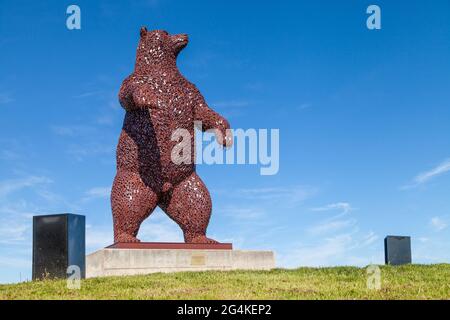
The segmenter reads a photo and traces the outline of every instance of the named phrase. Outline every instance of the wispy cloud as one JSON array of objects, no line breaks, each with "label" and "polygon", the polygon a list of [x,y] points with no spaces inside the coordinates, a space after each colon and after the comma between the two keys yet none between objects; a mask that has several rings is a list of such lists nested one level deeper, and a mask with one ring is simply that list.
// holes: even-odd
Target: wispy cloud
[{"label": "wispy cloud", "polygon": [[114,124],[115,120],[115,117],[113,115],[109,114],[99,116],[96,120],[96,123],[100,125],[110,125]]},{"label": "wispy cloud", "polygon": [[182,233],[180,229],[174,222],[160,223],[153,222],[151,219],[148,224],[142,225],[139,232],[139,238],[144,241],[167,242],[184,242]]},{"label": "wispy cloud", "polygon": [[[370,263],[378,259],[371,256],[366,252],[368,247],[373,245],[379,238],[373,231],[365,232],[360,231],[359,223],[357,219],[350,216],[352,211],[356,209],[349,202],[337,202],[318,207],[312,208],[311,211],[322,212],[329,212],[332,216],[306,227],[304,234],[310,238],[303,243],[293,247],[295,249],[286,249],[282,254],[281,263],[290,266],[308,265],[309,266],[326,266],[347,264],[354,265],[362,265]],[[323,217],[315,215],[312,217]]]},{"label": "wispy cloud", "polygon": [[289,252],[290,259],[285,261],[285,260],[279,261],[287,267],[310,266],[322,266],[336,264],[345,252],[351,250],[354,245],[352,236],[349,234],[342,234],[337,236],[325,239],[322,243],[315,245],[301,245]]},{"label": "wispy cloud", "polygon": [[423,237],[419,238],[420,242],[417,242],[414,247],[414,256],[413,256],[415,263],[445,263],[450,261],[450,244],[445,237],[441,237],[445,234],[442,233],[438,235],[436,234],[429,237]]},{"label": "wispy cloud", "polygon": [[355,226],[358,222],[354,219],[340,219],[344,216],[347,216],[350,211],[354,210],[350,203],[346,202],[336,202],[338,203],[333,203],[320,207],[312,208],[311,211],[322,212],[334,212],[338,211],[338,214],[335,214],[331,217],[323,221],[318,224],[308,228],[307,230],[309,234],[315,235],[319,235],[331,233],[340,231],[346,228]]},{"label": "wispy cloud", "polygon": [[5,149],[0,151],[0,158],[1,160],[5,160],[9,161],[18,159],[19,157],[20,159],[20,155],[16,152],[12,150]]},{"label": "wispy cloud", "polygon": [[[114,152],[116,145],[115,139],[117,134],[112,135],[112,132],[103,130],[104,128],[93,125],[54,125],[50,128],[55,135],[68,139],[74,143],[65,143],[66,147],[66,152],[74,159],[78,161],[82,161],[86,158],[106,154],[111,154]],[[106,124],[109,120],[105,119],[101,120],[96,120],[97,125],[101,123]]]},{"label": "wispy cloud", "polygon": [[90,201],[96,199],[102,199],[109,198],[111,193],[111,187],[94,187],[85,192],[85,196],[83,197],[82,201],[87,202],[85,201]]},{"label": "wispy cloud", "polygon": [[10,94],[6,93],[0,93],[0,105],[9,103],[14,101],[14,99]]},{"label": "wispy cloud", "polygon": [[74,204],[67,201],[64,197],[49,190],[49,187],[53,180],[44,176],[29,175],[24,177],[0,181],[0,243],[11,243],[29,246],[31,242],[30,243],[32,217],[39,214],[55,212],[67,212],[75,208]]},{"label": "wispy cloud", "polygon": [[312,107],[312,104],[308,103],[304,103],[297,107],[298,110],[303,110],[308,109]]},{"label": "wispy cloud", "polygon": [[76,144],[70,145],[67,151],[68,154],[78,161],[82,161],[89,157],[107,154],[112,154],[114,151],[115,145],[110,145],[95,143],[89,143],[84,145],[80,144]]},{"label": "wispy cloud", "polygon": [[343,233],[321,239],[319,243],[308,245],[304,244],[300,244],[291,249],[283,251],[280,255],[279,264],[285,267],[313,266],[317,267],[322,266],[349,265],[356,265],[360,266],[367,265],[371,263],[382,263],[382,255],[378,253],[376,255],[370,254],[374,252],[368,249],[378,238],[373,232],[364,234],[353,232],[348,233]]},{"label": "wispy cloud", "polygon": [[63,136],[67,136],[71,137],[82,136],[90,135],[94,134],[96,131],[95,127],[84,125],[56,125],[51,127],[51,129],[56,135]]},{"label": "wispy cloud", "polygon": [[[158,207],[142,224],[139,231],[138,238],[143,241],[168,242],[183,242],[183,235],[181,230],[178,225],[169,218]],[[114,240],[113,237],[113,228],[112,224],[92,225],[88,224],[86,227],[86,244],[88,252],[92,252],[112,244]]]},{"label": "wispy cloud", "polygon": [[345,213],[347,213],[354,209],[348,202],[339,202],[335,203],[329,204],[327,206],[313,208],[310,210],[319,212],[323,211],[340,210]]},{"label": "wispy cloud", "polygon": [[143,222],[139,231],[138,237],[143,241],[170,242],[183,242],[183,235],[181,230],[178,225],[174,222],[163,213],[158,207],[151,215],[148,219]]},{"label": "wispy cloud", "polygon": [[447,159],[432,169],[419,174],[413,179],[412,183],[401,187],[401,189],[408,189],[416,187],[425,183],[429,181],[450,171],[450,159]]},{"label": "wispy cloud", "polygon": [[441,231],[447,228],[448,226],[447,222],[442,218],[437,216],[436,216],[432,218],[431,217],[430,223],[431,227],[436,231]]},{"label": "wispy cloud", "polygon": [[258,200],[283,202],[286,205],[292,205],[297,204],[306,200],[310,198],[316,194],[318,190],[314,187],[297,185],[299,186],[283,187],[273,187],[251,188],[245,188],[239,189],[232,193],[234,197],[239,197],[252,200]]},{"label": "wispy cloud", "polygon": [[0,208],[0,244],[19,244],[30,245],[26,242],[30,237],[32,217],[37,209],[37,207],[22,199],[12,201],[2,201]]},{"label": "wispy cloud", "polygon": [[226,216],[241,222],[241,221],[246,220],[258,220],[265,216],[266,214],[265,210],[262,209],[257,207],[247,207],[245,208],[241,206],[228,206],[224,208],[219,209],[220,213]]},{"label": "wispy cloud", "polygon": [[29,188],[41,184],[47,184],[53,181],[47,177],[43,176],[28,176],[22,178],[12,179],[0,181],[0,197],[4,197],[11,193],[25,188]]},{"label": "wispy cloud", "polygon": [[[33,216],[33,209],[36,209],[35,208],[31,206],[28,202],[22,199],[20,199],[15,201],[11,201],[8,203],[4,200],[0,206],[0,215],[2,218],[7,216],[14,217],[24,217],[29,218]],[[7,223],[4,224],[7,225]]]},{"label": "wispy cloud", "polygon": [[352,219],[349,219],[345,220],[336,220],[326,221],[319,224],[311,227],[307,230],[310,234],[315,235],[321,235],[329,233],[336,232],[341,230],[355,225],[356,224],[356,220]]},{"label": "wispy cloud", "polygon": [[86,246],[88,252],[92,252],[100,249],[112,244],[113,242],[113,230],[112,226],[98,226],[86,225]]},{"label": "wispy cloud", "polygon": [[30,262],[28,259],[22,258],[24,259],[13,257],[7,257],[4,256],[0,257],[0,267],[17,268],[26,268],[30,266]]},{"label": "wispy cloud", "polygon": [[76,99],[88,98],[89,97],[102,95],[103,93],[103,91],[88,91],[86,92],[85,92],[78,94],[74,96],[72,96]]},{"label": "wispy cloud", "polygon": [[368,246],[372,244],[379,239],[379,236],[377,235],[372,231],[371,231],[363,237],[361,245],[364,246],[362,247]]},{"label": "wispy cloud", "polygon": [[[28,223],[20,223],[16,221],[8,221],[8,222],[1,225],[0,228],[0,243],[9,243],[26,240],[25,239],[25,237],[27,232],[30,228],[30,224]],[[1,222],[5,222],[7,221],[3,221]]]}]

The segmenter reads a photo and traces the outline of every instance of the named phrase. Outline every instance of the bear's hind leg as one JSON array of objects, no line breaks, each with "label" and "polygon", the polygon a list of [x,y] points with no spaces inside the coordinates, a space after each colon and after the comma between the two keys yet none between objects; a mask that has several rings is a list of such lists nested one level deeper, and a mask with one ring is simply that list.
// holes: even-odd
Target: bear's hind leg
[{"label": "bear's hind leg", "polygon": [[168,215],[172,219],[180,226],[184,234],[185,243],[217,243],[217,241],[206,237],[206,231],[210,218],[212,207],[210,195],[206,187],[203,182],[194,171],[190,176],[175,186],[172,190],[170,194],[166,194],[159,205]]},{"label": "bear's hind leg", "polygon": [[111,196],[111,203],[113,216],[114,232],[114,242],[140,242],[136,237],[138,233],[141,223],[150,215],[157,205],[158,199],[157,195],[147,186],[143,182],[139,174],[121,170],[118,171],[113,184]]}]

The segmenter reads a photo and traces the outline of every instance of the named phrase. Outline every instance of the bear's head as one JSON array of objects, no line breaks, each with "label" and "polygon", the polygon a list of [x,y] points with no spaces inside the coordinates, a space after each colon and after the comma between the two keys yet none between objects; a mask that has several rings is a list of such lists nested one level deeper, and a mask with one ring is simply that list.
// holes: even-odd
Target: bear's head
[{"label": "bear's head", "polygon": [[142,71],[146,72],[154,70],[154,68],[165,68],[176,67],[176,59],[179,53],[188,43],[188,36],[185,34],[171,35],[167,32],[163,30],[148,31],[146,27],[142,27],[140,31],[140,41],[137,49],[136,64],[135,71]]}]

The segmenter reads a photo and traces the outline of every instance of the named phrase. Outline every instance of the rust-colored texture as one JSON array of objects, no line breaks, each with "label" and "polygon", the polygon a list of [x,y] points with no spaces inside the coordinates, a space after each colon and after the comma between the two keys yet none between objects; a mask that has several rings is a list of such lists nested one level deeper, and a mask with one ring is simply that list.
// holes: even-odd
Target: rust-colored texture
[{"label": "rust-colored texture", "polygon": [[[194,122],[201,121],[203,130],[215,129],[218,142],[226,146],[232,145],[232,138],[225,133],[229,126],[228,121],[208,107],[197,87],[182,76],[177,67],[176,60],[179,53],[188,43],[187,34],[171,35],[161,30],[149,31],[145,28],[141,28],[134,72],[123,81],[119,94],[120,105],[126,110],[124,122],[117,149],[117,173],[113,184],[111,198],[114,228],[114,241],[118,243],[140,241],[136,238],[141,224],[154,210],[158,206],[181,227],[186,243],[218,243],[205,235],[210,218],[212,206],[209,191],[196,172],[194,161]],[[172,148],[180,142],[171,140],[172,134],[176,129],[185,129],[191,136],[191,153],[185,162],[178,164],[171,160]]]}]

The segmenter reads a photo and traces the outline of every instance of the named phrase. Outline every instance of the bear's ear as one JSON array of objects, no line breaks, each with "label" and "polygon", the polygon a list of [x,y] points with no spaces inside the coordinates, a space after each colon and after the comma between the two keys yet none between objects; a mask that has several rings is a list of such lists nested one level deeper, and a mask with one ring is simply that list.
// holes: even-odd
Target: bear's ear
[{"label": "bear's ear", "polygon": [[140,35],[141,37],[145,35],[147,32],[147,28],[143,26],[144,27],[141,27],[140,31]]}]

